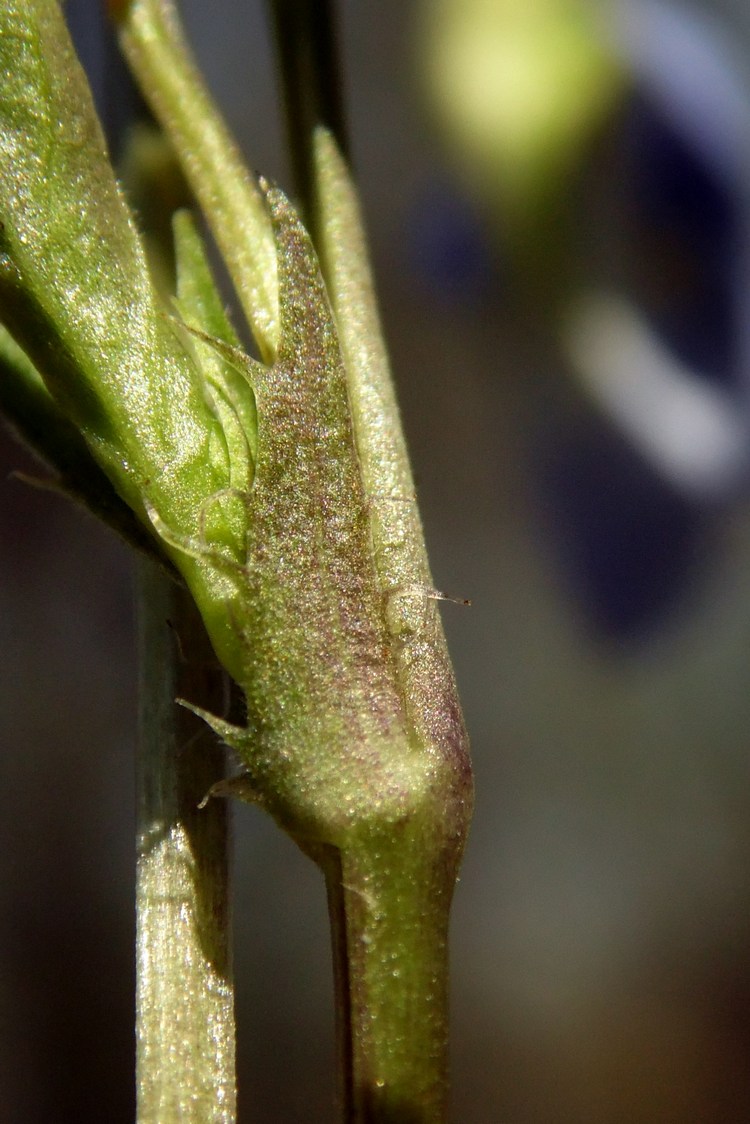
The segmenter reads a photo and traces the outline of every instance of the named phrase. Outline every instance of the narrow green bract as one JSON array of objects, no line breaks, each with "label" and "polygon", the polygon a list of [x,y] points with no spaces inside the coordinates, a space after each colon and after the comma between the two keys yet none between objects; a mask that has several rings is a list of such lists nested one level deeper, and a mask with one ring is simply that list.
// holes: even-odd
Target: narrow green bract
[{"label": "narrow green bract", "polygon": [[205,215],[234,284],[241,305],[262,358],[270,362],[275,356],[279,333],[276,253],[264,204],[257,187],[213,103],[192,60],[172,0],[133,0],[122,4],[122,45],[146,99],[168,136],[181,161],[186,176]]},{"label": "narrow green bract", "polygon": [[[399,662],[388,626],[390,598],[399,594],[380,587],[371,534],[369,502],[363,485],[350,415],[347,378],[325,286],[310,241],[287,199],[276,189],[267,196],[279,257],[280,337],[278,359],[269,367],[243,359],[257,399],[259,423],[256,474],[248,499],[250,535],[246,564],[236,577],[244,586],[244,660],[240,681],[247,698],[249,727],[241,731],[220,724],[221,734],[238,749],[250,773],[243,783],[305,847],[314,843],[343,844],[352,823],[360,830],[372,811],[383,820],[388,793],[393,797],[392,816],[406,816],[410,801],[423,795],[433,767],[412,742],[397,671]],[[241,352],[224,351],[242,363]]]}]

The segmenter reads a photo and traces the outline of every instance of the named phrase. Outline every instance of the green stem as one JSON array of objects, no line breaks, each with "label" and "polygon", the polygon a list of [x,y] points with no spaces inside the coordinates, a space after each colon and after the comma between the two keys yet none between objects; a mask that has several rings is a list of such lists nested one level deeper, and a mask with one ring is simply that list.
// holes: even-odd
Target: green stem
[{"label": "green stem", "polygon": [[447,926],[455,872],[454,860],[437,854],[413,824],[405,826],[399,838],[367,839],[362,846],[325,858],[321,864],[325,872],[332,923],[342,1084],[343,1118],[348,1124],[439,1124],[447,1118]]},{"label": "green stem", "polygon": [[[349,847],[311,852],[325,874],[332,941],[340,1095],[344,1124],[442,1124],[448,1117],[448,931],[452,897],[471,810],[472,788],[465,746],[452,758],[452,767],[420,811],[399,822],[366,832]],[[270,0],[285,100],[289,144],[300,203],[318,255],[337,322],[347,373],[349,403],[363,484],[374,502],[370,520],[382,590],[432,587],[410,469],[380,325],[357,196],[347,166],[333,6],[306,0]],[[421,683],[421,673],[402,669],[410,718],[426,745],[462,745],[464,734],[460,723],[445,736],[456,708],[455,687],[439,622],[433,634],[431,669],[440,685]],[[397,516],[378,514],[385,496],[396,506]],[[421,716],[433,713],[432,725]]]},{"label": "green stem", "polygon": [[221,687],[204,629],[187,594],[144,561],[140,571],[140,609],[141,720],[137,799],[136,956],[137,1124],[234,1124],[236,1113],[234,1060],[235,1040],[229,937],[228,870],[228,802],[214,799],[200,809],[201,800],[224,771],[224,752],[194,715],[175,705],[176,696],[200,697],[216,707]]}]

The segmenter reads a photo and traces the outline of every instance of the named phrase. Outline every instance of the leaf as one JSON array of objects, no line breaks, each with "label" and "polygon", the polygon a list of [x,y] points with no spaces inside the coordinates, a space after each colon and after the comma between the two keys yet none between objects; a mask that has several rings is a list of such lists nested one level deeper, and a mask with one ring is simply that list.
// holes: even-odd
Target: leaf
[{"label": "leaf", "polygon": [[152,538],[117,492],[96,462],[78,430],[59,410],[33,365],[4,328],[0,327],[0,410],[20,438],[58,474],[50,480],[50,485],[79,500],[133,546],[165,564]]},{"label": "leaf", "polygon": [[222,427],[203,390],[201,373],[154,291],[134,224],[114,178],[86,80],[76,58],[56,0],[9,0],[0,7],[0,296],[0,318],[44,380],[59,410],[79,429],[89,449],[118,492],[152,533],[169,528],[161,543],[190,585],[218,652],[232,671],[235,634],[228,620],[236,587],[213,564],[175,548],[176,539],[197,539],[228,559],[242,557],[246,539],[245,510],[226,498],[231,485],[230,454]]}]

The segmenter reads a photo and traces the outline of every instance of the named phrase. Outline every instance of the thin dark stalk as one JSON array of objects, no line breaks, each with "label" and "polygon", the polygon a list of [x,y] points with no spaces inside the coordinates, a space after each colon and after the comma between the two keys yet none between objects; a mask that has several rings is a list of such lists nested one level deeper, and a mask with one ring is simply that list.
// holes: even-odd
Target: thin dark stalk
[{"label": "thin dark stalk", "polygon": [[280,71],[290,158],[295,189],[306,225],[315,243],[316,239],[317,192],[312,140],[316,127],[323,126],[335,137],[340,150],[346,155],[348,150],[334,2],[330,0],[271,0],[270,9]]},{"label": "thin dark stalk", "polygon": [[351,990],[348,967],[349,963],[347,944],[347,924],[345,895],[342,883],[343,879],[341,857],[338,851],[331,849],[318,861],[325,876],[331,941],[334,990],[338,1094],[343,1120],[352,1120],[354,1100],[353,1034],[351,1012]]}]

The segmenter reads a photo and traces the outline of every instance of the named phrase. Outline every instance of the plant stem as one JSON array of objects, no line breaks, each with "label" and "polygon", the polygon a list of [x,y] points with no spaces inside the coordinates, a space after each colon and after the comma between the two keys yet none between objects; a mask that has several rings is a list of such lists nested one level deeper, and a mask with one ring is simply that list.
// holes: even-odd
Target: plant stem
[{"label": "plant stem", "polygon": [[139,570],[141,702],[137,805],[136,1078],[138,1124],[233,1124],[236,1118],[234,1013],[229,940],[228,867],[228,801],[212,800],[202,809],[201,800],[224,772],[224,752],[202,723],[174,702],[179,695],[220,708],[221,681],[200,619],[188,595],[145,560]]},{"label": "plant stem", "polygon": [[326,856],[321,861],[326,878],[332,927],[343,1110],[345,1124],[439,1124],[447,1118],[447,927],[455,873],[454,860],[435,854],[409,823],[381,844],[370,838],[362,847]]},{"label": "plant stem", "polygon": [[[333,953],[340,1094],[344,1124],[444,1124],[448,1107],[448,932],[451,903],[472,805],[471,775],[452,673],[439,621],[432,621],[430,653],[421,671],[404,665],[400,675],[419,742],[444,752],[447,766],[430,799],[399,822],[368,830],[349,847],[311,852],[325,873]],[[302,0],[268,0],[276,34],[292,161],[300,204],[314,243],[337,321],[347,372],[349,401],[363,483],[373,501],[370,522],[382,590],[432,587],[408,459],[379,320],[356,192],[349,173],[337,58],[333,4]],[[384,496],[397,504],[398,518],[380,516]]]}]

